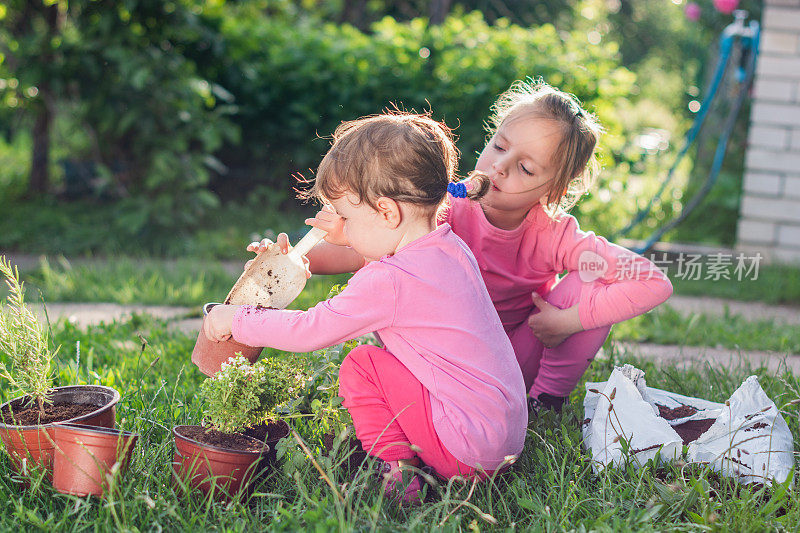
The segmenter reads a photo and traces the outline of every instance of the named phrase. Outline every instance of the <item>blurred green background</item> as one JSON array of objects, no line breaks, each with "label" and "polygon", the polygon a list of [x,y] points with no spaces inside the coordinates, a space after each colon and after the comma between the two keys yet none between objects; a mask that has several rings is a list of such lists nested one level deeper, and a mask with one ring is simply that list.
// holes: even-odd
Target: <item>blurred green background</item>
[{"label": "blurred green background", "polygon": [[[699,0],[700,20],[687,19],[685,0],[477,0],[473,1],[287,0],[17,0],[0,2],[0,251],[78,255],[140,254],[161,256],[240,257],[249,239],[279,231],[299,231],[308,210],[293,197],[298,175],[311,177],[338,122],[394,107],[431,113],[455,129],[462,154],[461,173],[469,172],[485,140],[484,122],[494,99],[516,79],[540,78],[578,96],[608,130],[601,142],[603,173],[595,187],[573,211],[584,228],[606,235],[624,226],[652,196],[688,130],[715,62],[719,33],[733,18],[717,11],[709,0]],[[743,110],[720,179],[705,205],[665,240],[731,246],[735,237],[748,113]],[[733,84],[726,83],[705,131],[649,218],[630,237],[642,237],[681,210],[683,202],[705,177]],[[759,18],[760,1],[743,0],[740,6]]]}]

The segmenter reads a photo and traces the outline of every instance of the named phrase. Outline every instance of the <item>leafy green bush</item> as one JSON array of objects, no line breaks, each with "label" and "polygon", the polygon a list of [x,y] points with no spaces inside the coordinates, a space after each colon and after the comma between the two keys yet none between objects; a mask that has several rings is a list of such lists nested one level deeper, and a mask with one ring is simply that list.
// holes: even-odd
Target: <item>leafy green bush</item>
[{"label": "leafy green bush", "polygon": [[64,75],[72,80],[82,106],[79,111],[84,125],[99,141],[90,156],[100,164],[108,193],[121,197],[118,219],[129,234],[138,235],[147,228],[182,230],[194,224],[205,210],[216,205],[216,197],[206,189],[211,170],[221,167],[212,155],[224,142],[237,139],[238,131],[225,117],[231,113],[230,94],[198,75],[196,65],[183,54],[184,46],[200,46],[213,40],[215,35],[187,5],[156,0],[137,0],[132,2],[83,2],[70,8],[76,28],[75,37],[65,43],[66,53],[71,60]]},{"label": "leafy green bush", "polygon": [[[80,0],[68,2],[15,2],[0,4],[0,18],[8,18],[10,31],[0,31],[0,49],[12,51],[9,58],[0,53],[0,75],[9,70],[10,77],[0,82],[0,101],[8,107],[24,107],[31,115],[43,107],[71,116],[72,135],[83,140],[68,157],[75,166],[89,168],[91,187],[97,195],[117,200],[115,215],[127,237],[149,238],[168,228],[181,232],[194,225],[205,210],[216,205],[218,198],[207,189],[210,173],[221,170],[221,164],[212,156],[224,141],[235,141],[239,130],[225,117],[232,112],[229,93],[199,76],[195,63],[184,54],[185,46],[199,49],[210,46],[216,36],[196,11],[200,3],[135,0],[124,2]],[[54,27],[40,28],[47,17],[57,11],[59,22]],[[41,131],[33,135],[40,140],[50,133]],[[33,12],[45,14],[26,22]]]},{"label": "leafy green bush", "polygon": [[[59,35],[54,62],[47,70],[59,92],[59,111],[70,117],[55,120],[59,158],[68,144],[70,157],[98,164],[100,176],[93,184],[97,193],[110,201],[89,204],[78,216],[91,231],[75,232],[76,242],[67,253],[114,248],[144,241],[158,253],[183,253],[166,240],[183,241],[220,211],[217,198],[238,199],[266,189],[269,210],[290,206],[294,172],[310,173],[329,146],[325,139],[341,121],[377,112],[394,104],[419,111],[427,109],[456,129],[464,172],[471,169],[486,137],[482,125],[495,98],[515,80],[535,76],[577,95],[601,120],[608,132],[600,143],[606,170],[593,194],[576,209],[587,227],[604,234],[622,226],[648,199],[668,161],[644,162],[633,140],[647,126],[671,131],[672,154],[688,124],[687,99],[696,97],[710,28],[724,21],[715,15],[702,23],[702,38],[683,16],[681,6],[648,0],[632,5],[585,0],[574,5],[568,24],[523,27],[501,18],[489,25],[480,13],[453,12],[441,26],[431,26],[421,17],[401,22],[387,16],[363,31],[349,25],[332,23],[335,6],[327,4],[321,15],[304,4],[255,0],[228,2],[133,0],[125,2],[78,0],[68,3],[65,30]],[[39,64],[12,71],[0,57],[0,75],[18,84],[13,92],[0,89],[0,107],[6,108],[12,95],[21,106],[34,107],[31,84]],[[672,196],[660,204],[648,221],[652,226],[681,208],[680,197]],[[28,165],[16,162],[13,176],[0,176],[0,188],[19,194],[20,177]],[[11,235],[0,237],[0,245],[30,249],[24,230],[12,228]],[[683,168],[670,195],[680,195],[686,184],[688,169]],[[11,159],[6,147],[21,151],[25,142],[0,146],[0,163]],[[71,218],[70,207],[52,202],[45,208]],[[721,201],[732,206],[738,189],[728,186]],[[112,222],[102,225],[86,221],[93,210]],[[397,13],[392,6],[371,4],[369,12]],[[642,18],[640,27],[626,22],[628,15]],[[719,240],[726,230],[722,226],[713,232]],[[487,7],[481,1],[461,4]],[[630,63],[638,75],[621,65]]]},{"label": "leafy green bush", "polygon": [[274,418],[272,411],[275,407],[297,395],[308,378],[299,364],[282,359],[265,358],[252,365],[240,355],[222,364],[221,370],[212,377],[205,380],[201,386],[201,394],[205,402],[204,418],[216,430],[228,433],[232,433]]},{"label": "leafy green bush", "polygon": [[614,115],[615,103],[629,92],[635,76],[618,64],[616,44],[587,47],[584,35],[557,32],[551,24],[529,29],[499,21],[493,26],[486,23],[479,12],[449,16],[442,26],[431,27],[421,18],[403,24],[387,17],[373,25],[369,34],[347,25],[322,24],[308,20],[290,21],[257,17],[231,10],[220,24],[225,50],[222,68],[203,71],[205,76],[233,93],[238,111],[232,118],[247,136],[240,149],[219,156],[240,175],[257,176],[258,181],[285,189],[294,184],[290,173],[315,168],[328,145],[325,139],[341,121],[381,111],[394,104],[419,111],[432,108],[434,115],[456,128],[463,157],[462,169],[470,169],[485,141],[483,126],[491,104],[514,80],[530,76],[539,77],[577,95],[599,114],[612,133],[620,131]]}]

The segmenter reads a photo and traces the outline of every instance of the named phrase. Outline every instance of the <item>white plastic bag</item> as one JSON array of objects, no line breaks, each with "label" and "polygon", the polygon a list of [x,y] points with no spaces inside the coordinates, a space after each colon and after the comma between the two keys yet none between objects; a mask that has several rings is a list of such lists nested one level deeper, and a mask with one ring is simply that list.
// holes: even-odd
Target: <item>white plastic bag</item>
[{"label": "white plastic bag", "polygon": [[[755,376],[749,377],[724,405],[645,386],[644,372],[630,365],[615,368],[607,382],[586,384],[587,393],[584,401],[585,417],[583,428],[584,446],[591,451],[596,470],[631,459],[639,465],[654,457],[659,449],[662,460],[676,459],[681,455],[684,442],[689,442],[688,461],[707,463],[725,475],[734,476],[743,483],[785,481],[793,466],[793,440],[789,429],[774,403],[767,397]],[[629,443],[629,455],[623,453],[623,439]]]},{"label": "white plastic bag", "polygon": [[744,484],[755,482],[769,484],[773,479],[781,483],[785,482],[793,467],[793,439],[788,426],[774,403],[761,388],[756,376],[750,376],[734,393],[711,428],[688,446],[688,457],[690,461],[708,463],[716,470],[727,476],[736,477]]},{"label": "white plastic bag", "polygon": [[[660,449],[662,458],[675,458],[682,452],[682,440],[665,419],[658,417],[650,404],[643,399],[642,392],[647,392],[643,372],[627,364],[625,368],[616,368],[607,382],[600,384],[588,384],[585,402],[586,423],[584,429],[585,443],[592,452],[592,457],[596,469],[601,469],[610,464],[619,464],[629,457],[642,464],[655,457]],[[626,456],[623,451],[623,438],[629,447],[630,455]],[[597,389],[589,385],[598,385]]]}]

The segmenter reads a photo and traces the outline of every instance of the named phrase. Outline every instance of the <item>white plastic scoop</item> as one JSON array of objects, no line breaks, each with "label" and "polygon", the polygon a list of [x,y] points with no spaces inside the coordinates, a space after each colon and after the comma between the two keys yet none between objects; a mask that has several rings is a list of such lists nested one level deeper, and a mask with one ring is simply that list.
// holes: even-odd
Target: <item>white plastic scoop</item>
[{"label": "white plastic scoop", "polygon": [[254,305],[277,309],[283,309],[296,299],[306,284],[306,270],[301,258],[327,235],[327,232],[318,228],[313,228],[286,254],[282,254],[278,246],[274,246],[269,250],[259,254],[241,275],[227,296],[225,303],[235,305]]}]

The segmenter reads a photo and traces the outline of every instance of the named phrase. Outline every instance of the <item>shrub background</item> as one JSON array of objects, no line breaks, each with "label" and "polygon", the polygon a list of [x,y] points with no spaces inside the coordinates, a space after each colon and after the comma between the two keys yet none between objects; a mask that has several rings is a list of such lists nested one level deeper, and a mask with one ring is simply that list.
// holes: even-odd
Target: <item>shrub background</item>
[{"label": "shrub background", "polygon": [[[716,13],[707,1],[700,24],[685,20],[682,5],[654,0],[557,2],[455,2],[443,24],[433,26],[425,16],[436,2],[408,2],[399,11],[395,3],[371,2],[359,13],[338,2],[186,0],[82,0],[49,2],[16,0],[0,2],[0,194],[0,206],[9,214],[0,224],[0,247],[24,251],[58,251],[71,254],[138,250],[169,255],[191,253],[216,254],[249,232],[262,233],[274,221],[263,214],[293,207],[294,173],[310,176],[327,147],[326,138],[340,122],[395,106],[408,110],[427,111],[456,129],[462,154],[461,172],[470,170],[485,139],[483,123],[496,96],[517,79],[539,78],[577,95],[608,129],[600,145],[605,169],[599,184],[575,211],[587,227],[604,234],[622,226],[650,197],[689,125],[688,100],[698,98],[708,73],[702,65],[713,64],[716,33],[731,19]],[[692,223],[667,237],[730,244],[737,214],[746,117],[741,123],[725,173],[711,201],[718,214],[710,231],[699,232]],[[45,109],[50,113],[49,182],[39,191],[29,179],[31,155],[42,138],[40,126]],[[653,227],[681,208],[684,190],[692,191],[690,160],[646,224]],[[669,151],[647,158],[634,139],[647,128],[662,128],[670,137]],[[202,231],[226,212],[236,212],[213,237]],[[694,181],[702,179],[705,163],[700,156]],[[67,228],[64,220],[79,219],[79,227]],[[756,0],[748,0],[746,7],[758,9]]]}]

